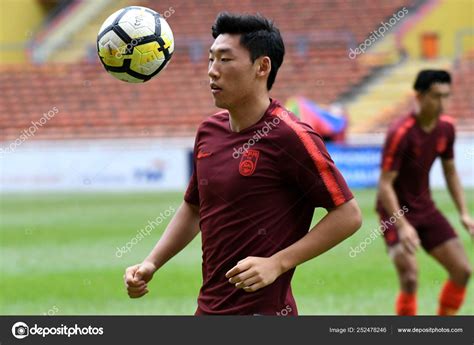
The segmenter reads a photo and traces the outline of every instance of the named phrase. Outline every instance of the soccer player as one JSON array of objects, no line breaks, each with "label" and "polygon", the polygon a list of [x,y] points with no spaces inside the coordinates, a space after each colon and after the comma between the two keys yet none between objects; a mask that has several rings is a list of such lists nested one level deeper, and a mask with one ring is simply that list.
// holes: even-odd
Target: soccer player
[{"label": "soccer player", "polygon": [[[227,109],[208,118],[198,128],[194,150],[194,171],[181,205],[162,236],[150,254],[142,263],[128,268],[125,274],[125,281],[129,296],[133,298],[140,297],[148,292],[147,285],[154,273],[183,248],[201,231],[203,257],[202,270],[203,282],[198,299],[198,307],[195,314],[298,315],[290,284],[296,266],[323,253],[355,232],[361,226],[361,214],[357,203],[330,157],[320,136],[308,126],[286,111],[278,101],[268,97],[284,55],[284,45],[278,29],[266,17],[220,13],[212,28],[212,34],[215,39],[209,51],[209,69],[210,87],[216,107]],[[315,207],[323,207],[329,212],[308,232]]]},{"label": "soccer player", "polygon": [[401,290],[396,300],[396,314],[401,315],[415,315],[417,309],[416,298],[418,273],[415,253],[419,245],[445,268],[449,276],[440,293],[438,315],[454,315],[462,304],[471,270],[467,256],[453,228],[436,207],[431,197],[429,182],[429,173],[433,163],[437,157],[441,157],[444,174],[448,188],[459,213],[461,222],[472,236],[474,232],[474,222],[469,215],[458,175],[455,168],[453,147],[455,138],[455,129],[451,118],[442,114],[451,91],[451,78],[447,72],[440,70],[423,70],[418,74],[414,86],[419,110],[395,122],[389,129],[383,152],[382,169],[379,185],[377,209],[384,227],[384,238],[397,271]]}]

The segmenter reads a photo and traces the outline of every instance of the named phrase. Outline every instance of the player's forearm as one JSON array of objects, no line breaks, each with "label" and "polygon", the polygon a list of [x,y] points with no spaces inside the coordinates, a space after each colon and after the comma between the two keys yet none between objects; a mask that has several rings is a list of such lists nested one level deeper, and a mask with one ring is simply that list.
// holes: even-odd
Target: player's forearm
[{"label": "player's forearm", "polygon": [[404,225],[408,223],[404,215],[398,215],[398,211],[401,209],[398,198],[396,194],[392,184],[386,181],[381,181],[379,184],[378,192],[383,207],[386,213],[389,215],[397,214],[397,222],[394,224],[397,228]]},{"label": "player's forearm", "polygon": [[175,215],[170,222],[162,236],[154,248],[149,255],[144,261],[152,262],[155,266],[158,269],[190,243],[199,232],[199,212],[195,207],[185,202],[183,202],[178,209]]},{"label": "player's forearm", "polygon": [[464,215],[468,213],[464,195],[459,177],[455,169],[445,169],[445,177],[449,192],[460,214]]},{"label": "player's forearm", "polygon": [[354,199],[332,210],[301,239],[290,246],[271,256],[281,265],[282,273],[302,263],[320,255],[350,236],[359,229],[362,223],[361,213],[356,201]]}]

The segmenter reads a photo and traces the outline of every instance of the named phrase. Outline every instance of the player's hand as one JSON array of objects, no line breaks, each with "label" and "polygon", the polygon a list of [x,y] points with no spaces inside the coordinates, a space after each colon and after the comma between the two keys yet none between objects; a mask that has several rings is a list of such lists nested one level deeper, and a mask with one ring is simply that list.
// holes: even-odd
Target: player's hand
[{"label": "player's hand", "polygon": [[281,266],[277,260],[271,257],[270,258],[256,257],[250,256],[238,262],[237,265],[227,272],[225,276],[229,279],[229,283],[234,284],[236,288],[240,288],[247,292],[254,292],[274,282],[283,272]]},{"label": "player's hand", "polygon": [[128,267],[125,272],[124,279],[128,294],[130,298],[139,298],[148,293],[147,284],[152,278],[156,270],[156,266],[150,262],[144,261],[143,263]]},{"label": "player's hand", "polygon": [[414,254],[418,248],[420,244],[420,241],[417,233],[414,227],[408,223],[407,223],[398,228],[398,233],[400,240],[401,243],[404,249],[409,253]]},{"label": "player's hand", "polygon": [[465,228],[470,234],[472,236],[474,236],[474,220],[467,214],[463,214],[465,215],[461,215],[461,222]]}]

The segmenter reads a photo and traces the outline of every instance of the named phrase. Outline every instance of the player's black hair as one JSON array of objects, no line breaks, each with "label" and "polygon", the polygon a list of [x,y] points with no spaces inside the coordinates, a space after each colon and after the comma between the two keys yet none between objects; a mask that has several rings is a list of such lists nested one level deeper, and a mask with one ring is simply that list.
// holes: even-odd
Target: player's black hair
[{"label": "player's black hair", "polygon": [[271,70],[268,77],[267,84],[267,89],[271,90],[273,84],[276,78],[277,72],[283,61],[285,50],[284,44],[279,30],[272,21],[260,15],[237,14],[233,14],[221,11],[218,15],[212,27],[212,35],[215,40],[220,34],[240,34],[240,44],[246,48],[250,53],[251,62],[262,56],[268,56],[271,61]]},{"label": "player's black hair", "polygon": [[425,92],[429,90],[432,84],[437,83],[444,83],[451,84],[451,78],[450,74],[446,71],[442,70],[421,70],[418,74],[414,84],[414,89],[421,93]]}]

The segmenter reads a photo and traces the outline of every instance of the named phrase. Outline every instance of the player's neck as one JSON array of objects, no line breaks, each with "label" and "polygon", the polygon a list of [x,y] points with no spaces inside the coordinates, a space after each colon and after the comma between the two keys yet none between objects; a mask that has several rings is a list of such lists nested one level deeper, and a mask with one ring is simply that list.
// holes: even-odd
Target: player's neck
[{"label": "player's neck", "polygon": [[230,116],[229,121],[230,129],[234,132],[239,132],[253,125],[259,121],[264,115],[270,104],[270,100],[268,96],[266,96],[244,102],[234,109],[229,109]]},{"label": "player's neck", "polygon": [[416,116],[417,122],[421,129],[426,132],[430,132],[436,127],[438,120],[438,116],[420,111]]}]

